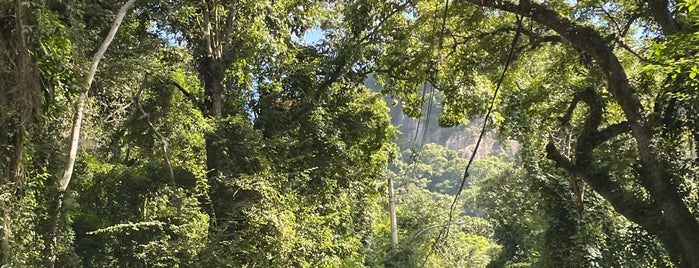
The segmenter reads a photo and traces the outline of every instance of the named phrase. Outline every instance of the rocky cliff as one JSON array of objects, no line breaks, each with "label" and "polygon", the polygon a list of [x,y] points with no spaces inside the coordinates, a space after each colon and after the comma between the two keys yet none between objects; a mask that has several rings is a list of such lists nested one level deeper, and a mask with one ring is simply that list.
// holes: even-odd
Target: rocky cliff
[{"label": "rocky cliff", "polygon": [[[438,119],[442,109],[439,101],[435,101],[434,106],[429,115],[423,110],[423,116],[420,120],[406,116],[400,104],[392,105],[399,102],[387,97],[385,99],[389,107],[393,125],[397,127],[399,131],[398,142],[401,144],[416,144],[419,146],[429,143],[435,143],[446,147],[451,150],[457,151],[461,157],[468,158],[471,156],[481,130],[483,122],[483,118],[472,120],[467,124],[460,126],[448,128],[441,128],[438,123]],[[477,159],[493,155],[499,155],[503,154],[514,156],[518,150],[518,144],[514,141],[507,141],[505,144],[495,139],[492,132],[488,132],[484,136],[476,156]],[[381,87],[377,83],[373,76],[369,75],[364,82],[364,85],[376,92],[381,92]],[[436,99],[442,99],[438,95]]]},{"label": "rocky cliff", "polygon": [[[414,143],[418,145],[429,143],[436,143],[458,152],[461,157],[469,158],[476,144],[483,122],[482,118],[471,120],[468,124],[450,128],[441,128],[438,124],[438,117],[442,110],[438,107],[428,116],[424,114],[420,120],[411,118],[404,114],[400,105],[391,106],[390,103],[392,123],[399,129],[399,141],[403,142]],[[477,159],[493,155],[514,155],[518,149],[518,144],[512,140],[504,143],[496,140],[492,132],[488,132],[484,136],[476,156]]]}]

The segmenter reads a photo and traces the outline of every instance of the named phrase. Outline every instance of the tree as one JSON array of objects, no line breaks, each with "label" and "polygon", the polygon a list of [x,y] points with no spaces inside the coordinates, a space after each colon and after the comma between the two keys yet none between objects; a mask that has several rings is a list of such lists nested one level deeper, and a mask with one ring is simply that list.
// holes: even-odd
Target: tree
[{"label": "tree", "polygon": [[[43,253],[46,266],[157,266],[190,265],[196,261],[214,265],[362,265],[369,249],[363,242],[373,239],[373,213],[362,213],[377,210],[378,190],[377,180],[388,160],[393,131],[380,98],[360,85],[361,78],[353,68],[365,32],[357,32],[352,36],[335,35],[319,47],[306,46],[298,37],[314,24],[329,21],[320,17],[322,3],[297,2],[141,1],[134,12],[126,13],[134,1],[129,1],[116,16],[116,23],[107,35],[115,8],[114,2],[43,1],[25,5],[36,13],[36,46],[27,46],[25,56],[34,53],[44,92],[46,111],[36,133],[27,137],[32,153],[18,156],[14,130],[9,132],[3,152],[21,166],[20,160],[30,162],[27,177],[36,178],[18,188],[25,193],[16,204],[7,204],[4,215],[32,215],[13,222],[3,220],[3,224],[18,226],[21,236],[11,237],[8,230],[3,237],[31,250],[11,254],[3,248],[3,257],[8,264],[38,266]],[[63,103],[76,102],[71,144],[65,156],[56,152],[71,112]],[[11,89],[3,96],[0,108],[14,119],[19,118],[18,102]],[[59,182],[57,163],[67,160],[63,178]],[[325,26],[341,31],[345,24],[333,20]],[[279,252],[281,257],[271,263],[267,252]],[[291,216],[281,221],[268,211]],[[47,242],[42,246],[35,242],[40,235]],[[19,25],[16,34],[32,28]],[[19,73],[10,68],[2,76]],[[3,126],[15,124],[2,118]],[[288,239],[270,239],[277,234]],[[340,5],[330,12],[344,11]],[[235,259],[226,263],[222,255]],[[92,62],[82,55],[94,55]],[[105,54],[107,45],[115,47]]]},{"label": "tree", "polygon": [[[0,258],[3,265],[28,266],[277,266],[486,265],[590,265],[609,266],[668,265],[667,257],[678,267],[699,267],[698,184],[699,131],[697,85],[697,1],[596,2],[467,1],[262,1],[178,0],[133,2],[43,0],[39,1],[0,1],[0,192]],[[492,157],[475,162],[451,223],[444,220],[446,205],[461,184],[465,161],[444,147],[428,144],[420,154],[405,153],[388,174],[395,184],[401,241],[391,250],[387,224],[381,213],[384,169],[394,153],[395,132],[382,99],[363,85],[370,73],[385,94],[399,97],[408,116],[419,116],[422,103],[441,112],[439,120],[427,119],[431,127],[458,125],[485,115],[492,103],[495,109],[487,130],[498,129],[501,139],[516,139],[523,148],[515,165]],[[324,33],[318,43],[308,44],[302,38],[312,28]],[[444,241],[433,242],[445,225],[451,229]],[[510,64],[503,78],[501,66]]]},{"label": "tree", "polygon": [[[227,177],[253,173],[260,171],[259,164],[246,165],[241,163],[235,163],[232,168],[224,164],[227,155],[237,155],[232,150],[243,149],[230,147],[237,142],[223,138],[245,128],[251,128],[250,124],[243,121],[248,118],[247,95],[254,94],[250,89],[257,79],[274,79],[273,73],[266,73],[277,68],[276,64],[288,64],[288,58],[293,52],[295,45],[291,40],[292,35],[304,32],[313,23],[304,16],[315,13],[315,3],[289,2],[268,3],[256,1],[231,2],[219,1],[167,1],[150,3],[151,15],[157,19],[156,28],[167,36],[179,38],[191,51],[204,93],[198,98],[192,98],[202,114],[210,120],[213,129],[205,135],[207,175],[213,203],[209,212],[213,225],[224,212],[219,206],[223,203],[218,197],[230,194],[225,186]],[[229,128],[231,133],[219,132]]]},{"label": "tree", "polygon": [[[164,3],[152,3],[148,11],[157,21],[157,28],[163,35],[181,39],[193,58],[203,92],[181,87],[191,98],[193,104],[207,119],[208,128],[205,137],[207,181],[210,199],[202,201],[202,206],[210,214],[209,245],[201,260],[211,266],[232,265],[317,265],[362,264],[365,255],[361,240],[370,238],[373,221],[359,212],[372,210],[376,201],[376,180],[386,162],[392,131],[382,103],[358,83],[362,79],[348,75],[354,63],[354,37],[337,36],[321,46],[308,46],[295,39],[316,23],[326,23],[326,27],[342,28],[339,23],[325,18],[323,12],[335,14],[342,11],[342,7],[321,12],[320,4],[294,1],[272,3],[255,1],[234,3],[218,1],[193,2],[189,1],[172,1]],[[271,260],[262,256],[274,251],[279,257]],[[335,237],[342,237],[348,242],[338,243]],[[309,231],[308,226],[316,226],[316,231]]]},{"label": "tree", "polygon": [[14,13],[13,19],[4,19],[1,35],[0,44],[3,54],[0,58],[1,64],[5,66],[1,69],[3,80],[0,91],[0,134],[0,181],[3,186],[0,190],[0,209],[2,209],[2,225],[0,231],[0,262],[8,263],[12,253],[11,242],[12,238],[13,206],[13,200],[21,183],[21,176],[24,157],[24,136],[31,128],[36,111],[40,109],[40,89],[37,81],[38,74],[36,66],[30,54],[32,44],[25,32],[25,27],[32,24],[33,14],[22,2],[23,1],[3,1],[0,5],[1,13]]},{"label": "tree", "polygon": [[543,266],[556,266],[579,267],[641,266],[666,267],[670,264],[659,242],[637,225],[617,215],[609,204],[603,198],[568,175],[541,159],[537,161],[523,161],[526,165],[514,163],[489,174],[476,183],[475,205],[484,212],[484,218],[492,222],[494,230],[494,240],[503,247],[501,253],[490,263],[488,267]]},{"label": "tree", "polygon": [[[474,162],[474,175],[463,194],[464,198],[459,201],[454,212],[454,218],[448,222],[449,207],[455,194],[454,185],[461,176],[461,172],[455,172],[456,166],[464,166],[467,160],[457,156],[457,152],[436,144],[425,144],[415,159],[411,149],[403,150],[402,157],[394,160],[386,176],[392,178],[396,185],[397,220],[399,233],[401,238],[397,248],[388,247],[388,242],[375,244],[383,246],[387,256],[380,258],[384,263],[372,263],[372,266],[401,267],[427,266],[434,267],[450,266],[465,267],[484,267],[499,254],[500,248],[493,240],[494,226],[482,216],[482,211],[478,211],[473,201],[478,190],[474,186],[476,181],[483,179],[500,166],[506,165],[504,161],[493,157]],[[441,233],[447,226],[451,231],[444,237]],[[384,241],[388,240],[388,230],[384,230]]]},{"label": "tree", "polygon": [[[111,68],[112,74],[101,76],[96,73],[97,60],[103,57],[107,46],[98,49],[96,44],[100,44],[109,29],[113,13],[122,3],[93,2],[83,3],[56,1],[36,1],[21,3],[28,17],[21,33],[31,33],[27,47],[30,52],[30,64],[37,67],[37,77],[24,80],[38,82],[40,104],[33,104],[32,116],[23,124],[26,128],[20,130],[26,134],[20,164],[27,167],[22,170],[11,200],[16,203],[10,207],[10,212],[20,217],[2,222],[17,228],[11,239],[12,250],[3,248],[3,264],[26,266],[40,266],[43,259],[47,265],[53,265],[59,255],[58,266],[81,266],[72,249],[74,238],[72,220],[75,215],[75,197],[80,194],[80,187],[76,187],[76,191],[66,191],[67,181],[59,185],[57,174],[73,175],[71,171],[58,167],[59,163],[65,164],[66,158],[74,159],[77,154],[77,143],[73,144],[74,157],[64,157],[62,148],[70,151],[62,140],[64,132],[60,130],[70,128],[69,121],[73,120],[66,103],[79,99],[78,106],[86,105],[87,132],[93,135],[99,131],[98,124],[114,119],[110,117],[123,111],[112,111],[107,107],[90,107],[87,103],[86,81],[85,76],[97,77],[95,85],[95,102],[101,105],[123,104],[111,97],[127,95],[123,87],[133,86],[133,76],[142,69]],[[130,15],[126,27],[133,35],[143,38],[137,42],[142,45],[139,52],[148,51],[153,42],[146,39],[154,36],[145,34],[147,28],[139,17]],[[122,63],[148,53],[138,55],[128,54],[136,51],[133,45],[124,46],[135,40],[120,41],[129,35],[122,35],[115,42],[121,55],[107,60],[107,66]],[[15,93],[1,109],[11,109],[15,104],[30,105],[29,99],[22,100]],[[105,137],[88,135],[81,140],[88,140],[88,146],[82,146],[87,151],[91,151],[96,147],[94,142]],[[92,54],[96,50],[91,72],[87,72],[90,63],[84,54]],[[67,208],[61,209],[63,197],[67,195],[68,203]],[[122,9],[122,18],[134,0]],[[93,117],[89,114],[96,111],[103,112]],[[17,118],[18,112],[6,113]],[[78,230],[80,235],[92,230]],[[116,27],[112,27],[112,38],[116,32]],[[34,92],[28,88],[23,94]],[[85,178],[89,172],[78,175]],[[3,147],[11,151],[14,147]],[[66,213],[59,216],[60,210]],[[46,244],[36,243],[43,240]],[[134,97],[129,95],[127,101]],[[137,78],[136,85],[141,81]],[[128,107],[129,103],[120,108]]]},{"label": "tree", "polygon": [[84,109],[88,96],[88,92],[92,84],[100,62],[115,36],[123,19],[128,11],[135,2],[135,0],[129,0],[119,10],[108,34],[105,38],[98,50],[94,55],[90,65],[90,69],[87,76],[83,90],[82,90],[76,103],[75,114],[75,121],[72,127],[72,136],[68,159],[63,177],[60,181],[55,207],[51,213],[52,223],[52,229],[47,241],[48,254],[47,267],[54,267],[56,260],[56,249],[57,245],[56,230],[60,222],[60,211],[62,206],[63,198],[71,179],[77,154],[80,138]]},{"label": "tree", "polygon": [[[693,185],[694,178],[688,173],[675,172],[678,168],[693,164],[694,159],[672,156],[688,152],[689,139],[678,142],[662,133],[670,128],[660,118],[682,118],[676,106],[658,100],[676,99],[665,94],[656,78],[663,73],[646,74],[637,71],[648,62],[627,42],[634,42],[629,35],[638,21],[653,22],[647,31],[655,33],[661,43],[693,28],[686,20],[688,8],[672,14],[675,7],[666,1],[651,1],[635,4],[611,2],[607,3],[569,3],[560,1],[542,2],[474,1],[449,3],[449,9],[421,2],[413,6],[420,15],[395,29],[411,29],[410,33],[398,31],[386,38],[387,56],[378,68],[388,70],[382,77],[385,88],[410,100],[416,98],[416,85],[429,78],[418,72],[432,61],[438,64],[437,86],[444,94],[444,118],[471,116],[483,114],[487,95],[497,77],[492,68],[494,63],[504,64],[505,59],[498,49],[509,43],[513,32],[521,31],[524,39],[516,48],[518,70],[505,81],[504,91],[497,101],[496,120],[503,123],[503,130],[524,144],[538,149],[537,157],[547,157],[575,178],[583,181],[608,201],[616,211],[642,227],[661,241],[675,264],[681,267],[697,266],[699,230],[692,203],[683,188]],[[627,163],[633,168],[623,167],[603,152],[624,152],[623,163]],[[444,13],[446,31],[440,31],[430,26],[434,20],[442,19]],[[519,30],[514,16],[524,17],[523,29]],[[438,51],[434,40],[444,40],[444,50]],[[678,132],[688,135],[695,128],[686,126]],[[407,50],[407,62],[402,52]],[[683,74],[691,74],[690,67]],[[447,124],[455,120],[442,120]]]}]

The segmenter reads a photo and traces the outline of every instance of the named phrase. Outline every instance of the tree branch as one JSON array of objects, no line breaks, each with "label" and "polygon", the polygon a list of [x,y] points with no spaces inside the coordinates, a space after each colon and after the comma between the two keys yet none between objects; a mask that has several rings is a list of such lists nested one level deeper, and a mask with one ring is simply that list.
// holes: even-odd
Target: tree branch
[{"label": "tree branch", "polygon": [[205,110],[202,103],[201,103],[197,97],[192,94],[186,89],[181,85],[175,81],[171,79],[167,79],[169,80],[161,80],[161,82],[166,83],[172,85],[178,89],[182,94],[190,100],[195,107],[202,111],[204,111]]},{"label": "tree branch", "polygon": [[134,98],[135,103],[137,104],[138,110],[142,113],[142,117],[146,119],[147,123],[150,128],[161,142],[164,158],[166,164],[169,172],[170,179],[170,183],[174,186],[174,172],[169,156],[167,139],[156,129],[154,125],[150,119],[150,115],[144,110],[140,101],[140,98],[145,87],[145,82],[146,84],[149,75],[146,75],[142,84],[138,92]]},{"label": "tree branch", "polygon": [[203,22],[204,32],[204,39],[207,51],[209,57],[214,57],[214,49],[212,39],[212,33],[211,12],[211,8],[208,1],[203,0],[201,1],[202,7]]},{"label": "tree branch", "polygon": [[602,12],[607,18],[614,26],[615,30],[620,30],[621,28],[621,27],[614,17],[608,10],[603,7],[605,6],[603,6],[596,7],[602,11]]},{"label": "tree branch", "polygon": [[[502,27],[489,32],[482,32],[477,34],[464,36],[456,34],[452,35],[454,41],[452,45],[452,50],[456,50],[457,45],[462,45],[467,43],[472,40],[481,40],[487,37],[491,36],[495,36],[502,33],[516,32],[518,27]],[[546,43],[561,43],[565,41],[561,36],[555,35],[542,35],[526,29],[522,28],[521,34],[525,35],[530,38],[529,46],[533,49],[537,48],[539,44]],[[457,36],[461,40],[456,41]]]},{"label": "tree branch", "polygon": [[570,121],[572,117],[572,114],[577,106],[580,100],[580,96],[576,94],[571,102],[571,103],[566,111],[566,112],[559,120],[562,126],[563,125],[567,125]]},{"label": "tree branch", "polygon": [[587,117],[584,122],[582,130],[577,140],[577,143],[575,149],[576,162],[579,165],[591,166],[593,161],[592,156],[592,151],[603,142],[596,139],[597,130],[602,121],[604,105],[604,102],[596,91],[591,86],[576,94],[578,95],[581,101],[585,102],[589,108]]},{"label": "tree branch", "polygon": [[647,0],[650,7],[652,15],[658,24],[661,28],[665,36],[673,34],[680,31],[680,26],[678,22],[673,18],[668,9],[668,0]]},{"label": "tree branch", "polygon": [[615,124],[611,125],[604,129],[600,131],[596,132],[595,136],[594,141],[599,142],[592,145],[596,146],[623,133],[631,131],[628,122],[622,122]]},{"label": "tree branch", "polygon": [[[347,72],[347,68],[353,63],[350,57],[356,55],[348,55],[343,53],[337,56],[334,60],[334,67],[319,86],[313,99],[316,100],[336,82]],[[412,3],[408,1],[398,5],[384,16],[378,20],[377,26],[376,26],[368,33],[360,38],[351,38],[350,45],[365,47],[374,41],[370,40],[381,30],[385,22],[393,16],[406,9]]]},{"label": "tree branch", "polygon": [[643,62],[648,62],[650,61],[646,58],[642,56],[635,51],[627,44],[623,42],[620,37],[616,37],[618,38],[615,38],[615,43],[620,45],[623,49],[630,53],[640,61]]},{"label": "tree branch", "polygon": [[604,38],[592,28],[580,25],[542,5],[526,1],[520,1],[521,5],[506,1],[494,0],[466,0],[476,5],[495,8],[528,17],[539,23],[553,30],[566,40],[574,47],[590,55],[606,72],[609,90],[621,106],[629,122],[641,140],[650,141],[650,132],[643,127],[645,120],[643,116],[643,108],[634,89],[629,83],[625,70],[614,53],[613,49],[608,45]]},{"label": "tree branch", "polygon": [[[663,240],[668,247],[674,245],[668,243],[668,234],[677,239],[676,243],[685,252],[680,254],[682,258],[672,260],[681,265],[684,259],[689,263],[699,263],[699,257],[696,253],[696,241],[699,241],[699,223],[679,194],[677,188],[671,181],[672,174],[670,174],[667,166],[660,161],[654,146],[653,131],[647,124],[644,109],[636,91],[630,83],[627,75],[613,49],[595,29],[572,21],[546,6],[526,0],[520,0],[519,4],[502,0],[465,0],[476,5],[494,8],[528,17],[558,33],[574,47],[591,56],[599,67],[605,72],[608,90],[623,111],[636,144],[641,170],[638,175],[641,183],[649,192],[660,210],[650,215],[646,214],[628,213],[628,218],[642,225],[641,220],[647,221],[658,217],[665,225],[662,233],[655,233],[664,235]],[[667,0],[649,0],[653,14],[666,35],[677,32],[679,27],[667,11]],[[620,198],[601,187],[595,187],[591,184],[596,190],[620,209],[624,209],[624,201],[635,202],[640,200]],[[601,177],[605,174],[587,174]],[[595,177],[587,177],[593,182]]]},{"label": "tree branch", "polygon": [[615,210],[626,217],[630,220],[637,223],[653,233],[662,230],[662,224],[659,220],[662,214],[655,204],[650,201],[643,200],[611,178],[608,173],[598,171],[588,165],[584,166],[574,163],[569,159],[560,153],[551,140],[546,146],[547,158],[553,160],[558,167],[568,171],[571,175],[579,178],[589,185],[598,193],[607,200],[608,200]]},{"label": "tree branch", "polygon": [[622,29],[622,31],[619,36],[621,38],[623,38],[627,35],[630,28],[635,21],[641,17],[642,13],[643,12],[636,12],[631,15]]},{"label": "tree branch", "polygon": [[[662,167],[653,148],[653,134],[651,130],[646,124],[643,108],[635,90],[631,85],[624,69],[613,50],[595,29],[576,23],[545,6],[528,1],[520,1],[520,5],[508,1],[494,0],[466,0],[472,3],[481,6],[494,8],[528,17],[556,32],[564,38],[574,47],[591,56],[605,73],[609,92],[621,107],[633,134],[642,167],[647,171],[640,174],[641,181],[651,182],[643,184],[653,196],[661,200],[668,209],[681,216],[667,219],[673,222],[673,226],[678,228],[682,223],[677,219],[682,219],[692,223],[689,230],[693,239],[699,239],[699,225],[693,217],[673,186],[668,179],[669,175]],[[689,240],[682,242],[689,244]]]}]

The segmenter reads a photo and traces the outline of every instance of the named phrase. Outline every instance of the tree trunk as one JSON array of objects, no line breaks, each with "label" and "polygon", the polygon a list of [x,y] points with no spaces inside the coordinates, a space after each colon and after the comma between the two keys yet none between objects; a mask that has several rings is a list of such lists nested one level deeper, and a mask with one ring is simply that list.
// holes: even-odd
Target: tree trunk
[{"label": "tree trunk", "polygon": [[[679,195],[676,188],[671,182],[671,176],[667,169],[671,168],[662,164],[657,157],[653,142],[654,136],[646,121],[644,109],[634,88],[630,83],[624,68],[615,54],[613,49],[595,29],[574,22],[546,6],[527,0],[517,2],[490,0],[466,0],[475,5],[494,8],[527,17],[553,30],[567,41],[571,46],[592,57],[596,63],[607,75],[607,89],[621,108],[628,123],[638,151],[639,162],[642,168],[638,179],[640,183],[650,194],[654,209],[658,213],[641,213],[645,216],[629,219],[647,228],[643,223],[660,221],[661,228],[650,231],[660,239],[678,267],[699,267],[699,224]],[[656,10],[655,15],[666,32],[676,32],[677,25],[668,18],[666,12]],[[648,204],[627,203],[638,199],[617,198],[609,200],[616,208],[647,207]],[[594,189],[606,197],[610,196],[619,196],[620,193],[598,188]],[[654,0],[653,8],[667,8],[667,0]],[[569,171],[580,171],[576,164],[567,163]],[[567,160],[559,157],[557,163],[566,165]],[[601,186],[612,181],[607,180],[598,184]],[[600,178],[587,177],[594,182]],[[608,191],[609,196],[601,193]]]},{"label": "tree trunk", "polygon": [[[0,256],[1,264],[10,264],[12,252],[11,242],[12,238],[12,214],[13,204],[12,200],[16,199],[15,195],[21,174],[21,167],[23,155],[23,130],[16,128],[8,128],[10,133],[0,133],[2,135],[10,138],[1,144],[10,144],[7,157],[10,161],[9,165],[3,168],[1,172],[3,191],[0,191],[0,209],[2,209],[2,224],[0,227],[1,234],[0,241]],[[7,124],[8,127],[12,125]]]},{"label": "tree trunk", "polygon": [[13,238],[12,229],[13,200],[17,199],[17,192],[22,174],[23,149],[24,135],[31,124],[35,113],[41,105],[38,73],[35,62],[32,58],[30,52],[30,46],[25,35],[25,26],[27,26],[27,18],[31,13],[21,0],[16,0],[13,7],[15,11],[12,40],[3,40],[8,51],[6,62],[14,62],[15,70],[15,81],[5,84],[7,87],[2,89],[0,93],[6,102],[2,103],[9,113],[0,115],[0,144],[0,159],[9,159],[8,163],[0,165],[0,209],[2,210],[0,230],[0,258],[1,264],[11,264],[12,248],[11,242]]},{"label": "tree trunk", "polygon": [[[213,120],[214,124],[218,124],[223,118],[223,93],[225,73],[225,67],[221,60],[216,58],[212,55],[208,55],[203,58],[199,64],[198,72],[203,83],[205,94],[203,114]],[[216,133],[218,127],[215,127],[213,131],[205,134],[205,147],[206,151],[207,179],[210,185],[209,194],[211,204],[205,208],[209,214],[212,227],[216,226],[217,218],[217,207],[215,203],[216,196],[222,189],[223,185],[220,185],[220,177],[221,167],[220,162],[223,157],[223,150],[219,143],[220,139]]]},{"label": "tree trunk", "polygon": [[[695,232],[696,222],[695,218],[687,219],[680,214],[669,209],[663,213],[664,219],[668,224],[664,231],[654,233],[661,241],[668,252],[671,259],[678,267],[699,267],[699,240],[692,240],[691,234]],[[671,218],[670,221],[666,219]]]},{"label": "tree trunk", "polygon": [[389,177],[388,180],[389,205],[390,220],[391,228],[391,239],[393,248],[396,249],[398,245],[398,233],[396,213],[394,188],[392,178]]},{"label": "tree trunk", "polygon": [[127,12],[134,4],[136,0],[128,0],[119,10],[116,17],[111,26],[110,31],[93,57],[87,79],[86,79],[84,88],[80,95],[76,104],[75,119],[72,129],[71,142],[69,151],[69,155],[64,174],[60,181],[57,195],[53,206],[49,212],[50,224],[48,235],[45,242],[46,246],[45,263],[46,267],[54,267],[57,257],[57,233],[60,223],[60,215],[64,196],[72,177],[78,149],[85,106],[88,98],[88,92],[94,79],[99,63],[103,57],[114,38]]}]

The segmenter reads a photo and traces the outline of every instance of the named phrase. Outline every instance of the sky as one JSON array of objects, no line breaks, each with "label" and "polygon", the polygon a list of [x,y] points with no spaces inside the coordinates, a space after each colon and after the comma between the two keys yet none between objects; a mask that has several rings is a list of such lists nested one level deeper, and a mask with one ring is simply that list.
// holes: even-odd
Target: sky
[{"label": "sky", "polygon": [[323,31],[319,28],[316,27],[305,33],[304,38],[304,40],[310,44],[316,44],[320,42],[323,36]]}]

